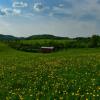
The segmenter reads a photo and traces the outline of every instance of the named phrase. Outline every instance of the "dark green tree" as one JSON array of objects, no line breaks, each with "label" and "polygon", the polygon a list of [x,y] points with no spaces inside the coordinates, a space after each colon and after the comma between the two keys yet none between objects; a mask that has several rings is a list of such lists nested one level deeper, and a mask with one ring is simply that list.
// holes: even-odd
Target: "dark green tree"
[{"label": "dark green tree", "polygon": [[100,37],[100,36],[96,35],[93,35],[91,38],[91,47],[96,48],[94,47],[99,47]]}]

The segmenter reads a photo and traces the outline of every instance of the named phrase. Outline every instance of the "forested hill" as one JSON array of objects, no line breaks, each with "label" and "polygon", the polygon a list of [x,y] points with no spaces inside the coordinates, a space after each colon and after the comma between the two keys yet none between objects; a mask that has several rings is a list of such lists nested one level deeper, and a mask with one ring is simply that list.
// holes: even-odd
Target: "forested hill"
[{"label": "forested hill", "polygon": [[43,34],[41,35],[33,35],[26,38],[26,39],[30,40],[35,39],[70,39],[68,37],[64,37],[56,36],[47,34]]},{"label": "forested hill", "polygon": [[51,35],[47,34],[39,35],[34,35],[24,38],[26,37],[17,37],[10,35],[6,35],[0,34],[0,40],[12,40],[23,39],[28,40],[41,39],[70,39],[67,37],[63,37]]},{"label": "forested hill", "polygon": [[96,35],[94,35],[90,37],[78,37],[74,38],[64,37],[57,36],[46,34],[38,35],[34,35],[27,37],[17,37],[10,35],[6,35],[0,34],[0,41],[4,40],[4,41],[8,40],[6,41],[11,40],[9,41],[16,40],[36,40],[43,39],[56,40],[70,40],[74,42],[77,42],[79,45],[79,43],[83,43],[87,44],[89,42],[93,42],[93,45],[98,46],[96,45],[97,43],[99,47],[100,45],[100,36]]},{"label": "forested hill", "polygon": [[9,35],[6,35],[0,34],[0,40],[15,40],[19,38]]}]

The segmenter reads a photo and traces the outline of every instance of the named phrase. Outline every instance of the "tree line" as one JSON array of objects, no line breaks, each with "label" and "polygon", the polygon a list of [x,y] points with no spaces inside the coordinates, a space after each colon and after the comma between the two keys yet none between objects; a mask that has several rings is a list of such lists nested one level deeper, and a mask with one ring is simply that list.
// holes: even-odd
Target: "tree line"
[{"label": "tree line", "polygon": [[96,48],[100,47],[100,36],[96,35],[91,36],[93,37],[85,37],[87,38],[83,37],[71,38],[60,40],[52,39],[48,40],[44,39],[39,40],[39,39],[36,41],[32,40],[32,42],[28,43],[26,42],[29,40],[21,40],[7,41],[6,42],[9,46],[15,49],[29,52],[39,52],[40,47],[43,46],[53,46],[55,47],[55,51],[63,49],[74,48]]}]

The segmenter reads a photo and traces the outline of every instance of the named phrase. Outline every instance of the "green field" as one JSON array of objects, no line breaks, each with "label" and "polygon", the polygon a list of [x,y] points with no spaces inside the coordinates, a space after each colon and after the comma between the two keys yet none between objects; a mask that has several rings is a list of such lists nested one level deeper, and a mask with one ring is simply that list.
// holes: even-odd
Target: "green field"
[{"label": "green field", "polygon": [[31,53],[19,51],[12,49],[4,44],[0,43],[0,100],[99,100],[100,96],[100,49],[72,49],[68,49],[65,51],[61,51],[48,54],[38,53]]}]

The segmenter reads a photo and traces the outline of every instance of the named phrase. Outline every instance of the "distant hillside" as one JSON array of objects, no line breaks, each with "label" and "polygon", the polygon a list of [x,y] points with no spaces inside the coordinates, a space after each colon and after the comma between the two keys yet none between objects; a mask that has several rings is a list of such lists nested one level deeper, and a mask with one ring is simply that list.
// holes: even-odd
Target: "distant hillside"
[{"label": "distant hillside", "polygon": [[9,35],[4,35],[0,34],[0,40],[15,40],[19,38]]},{"label": "distant hillside", "polygon": [[17,37],[10,35],[6,35],[0,34],[0,40],[18,40],[27,39],[23,37]]},{"label": "distant hillside", "polygon": [[33,35],[29,37],[25,38],[29,40],[38,39],[68,39],[70,38],[57,36],[46,34],[42,34],[44,35]]},{"label": "distant hillside", "polygon": [[78,37],[74,38],[64,37],[52,35],[48,34],[34,35],[27,37],[17,37],[10,35],[6,35],[0,34],[0,40],[34,40],[38,39],[36,40],[41,39],[52,39],[61,40],[65,40],[63,39],[69,40],[82,41],[88,41],[92,38],[91,37],[95,36],[93,37],[98,37],[100,40],[100,36],[96,35],[94,35],[90,37]]},{"label": "distant hillside", "polygon": [[10,35],[6,35],[0,34],[0,40],[18,40],[23,39],[28,40],[41,39],[71,39],[67,37],[63,37],[51,35],[47,34],[39,35],[33,35],[25,38],[23,37],[17,37]]},{"label": "distant hillside", "polygon": [[23,39],[28,40],[41,39],[70,39],[67,37],[63,37],[51,35],[47,34],[39,35],[33,35],[25,38],[23,37],[17,37],[10,35],[6,35],[0,34],[0,40],[18,40]]}]

